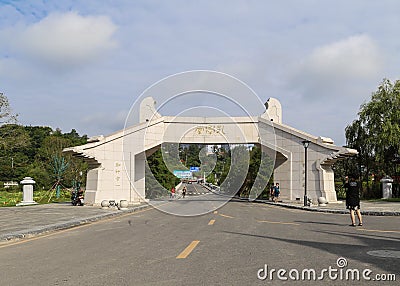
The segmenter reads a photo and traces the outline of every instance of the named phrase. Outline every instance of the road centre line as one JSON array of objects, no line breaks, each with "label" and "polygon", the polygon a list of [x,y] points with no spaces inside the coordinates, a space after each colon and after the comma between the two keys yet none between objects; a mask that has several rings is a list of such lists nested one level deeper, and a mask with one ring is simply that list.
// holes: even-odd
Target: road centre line
[{"label": "road centre line", "polygon": [[228,215],[220,214],[219,213],[220,216],[228,218],[235,218],[233,217]]},{"label": "road centre line", "polygon": [[186,247],[185,250],[184,250],[175,258],[178,259],[184,259],[188,256],[190,255],[190,254],[198,244],[201,241],[196,240],[194,241],[193,241],[189,244],[190,245]]},{"label": "road centre line", "polygon": [[215,219],[213,219],[209,221],[208,225],[213,225],[215,223]]},{"label": "road centre line", "polygon": [[276,224],[292,225],[300,225],[300,224],[288,222],[279,222],[273,221],[261,220],[257,220],[257,222],[267,223]]},{"label": "road centre line", "polygon": [[197,193],[198,191],[199,193],[198,186],[197,188],[196,184],[192,184],[192,185]]}]

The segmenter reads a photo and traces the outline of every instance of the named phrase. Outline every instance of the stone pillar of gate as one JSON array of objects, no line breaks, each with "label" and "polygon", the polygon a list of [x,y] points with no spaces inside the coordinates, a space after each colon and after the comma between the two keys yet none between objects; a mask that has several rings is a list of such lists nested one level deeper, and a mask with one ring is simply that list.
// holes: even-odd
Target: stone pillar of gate
[{"label": "stone pillar of gate", "polygon": [[145,166],[146,154],[145,152],[141,152],[141,153],[134,155],[133,164],[134,165],[133,172],[134,173],[131,180],[134,179],[131,183],[133,186],[136,193],[135,201],[144,201],[145,199]]},{"label": "stone pillar of gate", "polygon": [[317,197],[322,197],[326,198],[327,202],[337,202],[337,198],[335,189],[334,176],[334,172],[331,165],[324,164],[320,164],[320,160],[317,160],[317,162],[316,166],[319,172],[319,189],[317,192]]},{"label": "stone pillar of gate", "polygon": [[87,173],[87,177],[85,194],[84,196],[85,200],[85,204],[92,205],[96,203],[96,196],[98,189],[99,173],[99,169],[101,168],[96,168],[94,169],[90,169]]},{"label": "stone pillar of gate", "polygon": [[280,195],[282,200],[292,200],[292,165],[291,154],[287,157],[277,151],[276,155],[274,173],[274,183],[279,183],[280,187]]}]

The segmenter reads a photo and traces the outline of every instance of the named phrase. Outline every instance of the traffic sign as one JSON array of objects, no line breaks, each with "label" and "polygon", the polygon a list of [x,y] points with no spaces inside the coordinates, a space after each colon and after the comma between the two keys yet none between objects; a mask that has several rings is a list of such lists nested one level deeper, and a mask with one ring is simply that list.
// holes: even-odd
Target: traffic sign
[{"label": "traffic sign", "polygon": [[190,178],[192,177],[192,173],[191,171],[183,170],[174,170],[173,172],[174,176],[178,177],[179,178]]}]

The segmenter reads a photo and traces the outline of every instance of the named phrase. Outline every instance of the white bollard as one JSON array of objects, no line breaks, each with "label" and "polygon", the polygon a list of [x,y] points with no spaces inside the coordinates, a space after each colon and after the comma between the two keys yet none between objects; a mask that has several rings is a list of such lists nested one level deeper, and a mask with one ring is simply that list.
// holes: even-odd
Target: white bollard
[{"label": "white bollard", "polygon": [[326,206],[327,202],[327,199],[324,197],[320,197],[319,196],[318,201],[319,206]]},{"label": "white bollard", "polygon": [[392,198],[392,186],[393,180],[391,177],[387,176],[386,176],[379,181],[382,183],[382,198],[385,199]]},{"label": "white bollard", "polygon": [[37,204],[33,199],[33,184],[35,184],[35,181],[30,177],[25,177],[20,183],[22,186],[23,184],[23,201],[15,206],[20,206],[33,205]]},{"label": "white bollard", "polygon": [[103,209],[108,209],[110,205],[109,200],[103,200],[101,203],[102,210]]},{"label": "white bollard", "polygon": [[127,210],[129,205],[129,202],[126,200],[120,200],[120,202],[119,206],[120,210]]}]

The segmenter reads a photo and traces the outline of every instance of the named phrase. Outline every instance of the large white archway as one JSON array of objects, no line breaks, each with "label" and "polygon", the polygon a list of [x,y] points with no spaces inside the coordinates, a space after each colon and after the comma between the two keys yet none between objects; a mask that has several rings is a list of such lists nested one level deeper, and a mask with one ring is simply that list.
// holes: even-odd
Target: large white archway
[{"label": "large white archway", "polygon": [[103,200],[127,200],[131,202],[140,202],[145,200],[145,158],[165,142],[212,144],[228,143],[233,144],[260,144],[263,148],[275,151],[274,180],[280,183],[282,200],[295,200],[303,197],[305,171],[303,140],[309,140],[307,171],[308,179],[308,197],[315,199],[322,196],[327,198],[328,202],[336,202],[336,195],[334,183],[334,173],[331,167],[336,160],[357,154],[356,150],[343,147],[335,146],[329,138],[314,136],[286,125],[282,124],[282,110],[278,99],[270,98],[266,104],[267,109],[262,115],[251,117],[176,117],[162,116],[156,112],[155,103],[152,98],[146,98],[141,102],[140,115],[140,123],[107,136],[99,136],[90,138],[87,144],[64,149],[64,152],[77,156],[88,162],[90,169],[87,175],[87,182],[85,200],[87,204],[98,204]]}]

